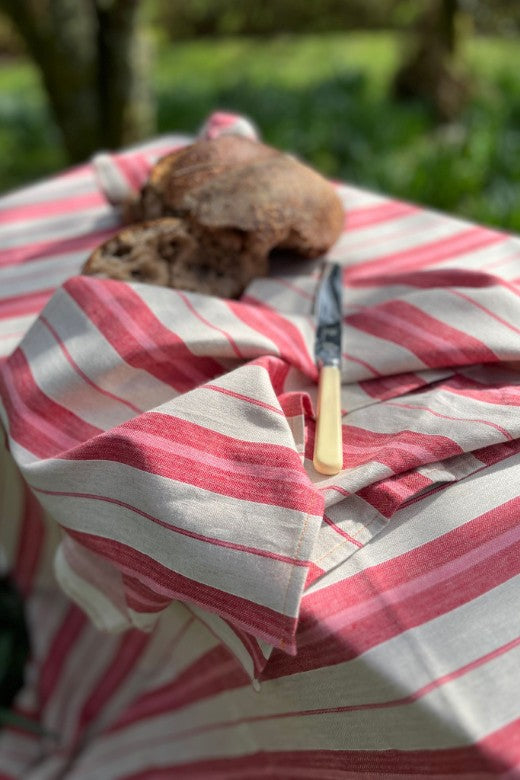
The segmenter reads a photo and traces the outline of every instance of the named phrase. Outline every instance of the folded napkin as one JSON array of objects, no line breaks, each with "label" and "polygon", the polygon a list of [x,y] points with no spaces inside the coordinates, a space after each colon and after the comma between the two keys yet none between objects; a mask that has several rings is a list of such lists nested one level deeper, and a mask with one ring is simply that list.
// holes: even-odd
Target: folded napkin
[{"label": "folded napkin", "polygon": [[[155,157],[188,139],[174,138],[122,154],[97,156],[75,196],[79,221],[68,196],[71,221],[44,222],[73,180],[60,180],[32,207],[8,200],[4,225],[11,242],[1,263],[6,278],[4,336],[14,321],[24,334],[0,365],[0,411],[12,459],[45,515],[65,532],[52,551],[56,576],[64,591],[104,630],[150,629],[172,603],[181,601],[234,651],[252,677],[260,674],[275,647],[288,654],[298,653],[298,622],[304,589],[353,555],[388,524],[395,512],[421,497],[519,451],[520,423],[516,410],[520,396],[520,308],[516,278],[520,242],[504,234],[339,184],[347,215],[345,234],[328,255],[344,265],[343,470],[335,478],[318,475],[312,465],[317,374],[313,358],[314,325],[312,308],[320,264],[291,262],[274,268],[271,277],[254,281],[239,302],[181,291],[74,275],[90,248],[118,225],[114,204],[142,184]],[[20,220],[34,219],[30,243],[11,227],[18,208]],[[233,118],[219,116],[204,132],[233,131]],[[20,293],[26,278],[30,291]],[[239,122],[239,131],[254,132]]]}]

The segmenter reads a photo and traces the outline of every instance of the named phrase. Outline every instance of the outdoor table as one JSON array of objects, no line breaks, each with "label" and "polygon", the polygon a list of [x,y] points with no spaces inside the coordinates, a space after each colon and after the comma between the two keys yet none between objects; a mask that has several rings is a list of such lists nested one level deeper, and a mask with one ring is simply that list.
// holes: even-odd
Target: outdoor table
[{"label": "outdoor table", "polygon": [[[0,777],[28,780],[303,778],[520,778],[520,413],[520,241],[513,236],[342,183],[335,184],[346,209],[345,233],[327,255],[344,266],[342,401],[344,464],[338,476],[321,476],[312,467],[316,393],[313,302],[321,264],[295,261],[275,265],[269,277],[255,280],[238,302],[160,287],[80,276],[79,269],[93,247],[116,230],[121,216],[115,204],[143,183],[155,159],[191,138],[174,134],[119,153],[99,153],[90,163],[2,197],[0,205],[0,415],[3,426],[0,484],[0,541],[8,570],[25,597],[32,655],[14,710],[37,725],[34,731],[5,726],[0,734]],[[245,120],[220,114],[209,120],[204,133],[252,131]]]}]

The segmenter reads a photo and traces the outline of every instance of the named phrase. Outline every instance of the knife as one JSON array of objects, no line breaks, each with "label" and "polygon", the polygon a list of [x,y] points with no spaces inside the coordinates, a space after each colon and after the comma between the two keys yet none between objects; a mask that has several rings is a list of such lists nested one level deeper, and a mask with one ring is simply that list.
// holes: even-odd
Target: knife
[{"label": "knife", "polygon": [[342,310],[342,270],[339,264],[326,264],[315,300],[315,315],[317,322],[317,328],[315,342],[315,358],[319,371],[317,410],[317,422],[313,461],[315,469],[321,474],[334,475],[341,471],[343,461],[342,450],[341,399],[340,395],[341,381],[341,332]]}]

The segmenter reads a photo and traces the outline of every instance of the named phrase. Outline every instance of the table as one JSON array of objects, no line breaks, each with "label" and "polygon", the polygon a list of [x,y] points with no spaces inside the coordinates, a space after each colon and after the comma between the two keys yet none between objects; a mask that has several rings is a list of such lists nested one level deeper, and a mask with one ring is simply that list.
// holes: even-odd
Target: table
[{"label": "table", "polygon": [[[0,778],[46,779],[273,778],[520,778],[520,638],[518,612],[520,557],[520,243],[518,238],[343,183],[335,185],[346,207],[346,231],[328,255],[344,265],[343,469],[337,477],[319,476],[312,467],[316,381],[312,303],[319,275],[317,263],[281,263],[267,279],[254,280],[239,301],[77,275],[90,250],[118,228],[119,214],[113,203],[141,185],[156,158],[191,139],[173,134],[116,154],[100,153],[89,163],[3,197],[0,203],[0,414],[4,430],[0,477],[0,538],[8,568],[26,600],[33,652],[15,710],[43,727],[39,734],[12,727],[0,733]],[[203,133],[253,132],[245,119],[219,114],[209,120]]]}]

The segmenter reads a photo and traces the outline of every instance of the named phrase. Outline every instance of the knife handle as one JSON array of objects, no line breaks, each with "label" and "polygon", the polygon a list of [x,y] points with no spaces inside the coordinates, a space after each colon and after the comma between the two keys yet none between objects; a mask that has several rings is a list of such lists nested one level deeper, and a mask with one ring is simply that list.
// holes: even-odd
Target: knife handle
[{"label": "knife handle", "polygon": [[341,376],[339,367],[332,365],[324,365],[320,367],[319,378],[317,408],[317,425],[316,430],[313,462],[315,468],[319,473],[327,475],[335,475],[341,470],[343,462],[342,441],[341,406],[340,390],[341,386]]}]

